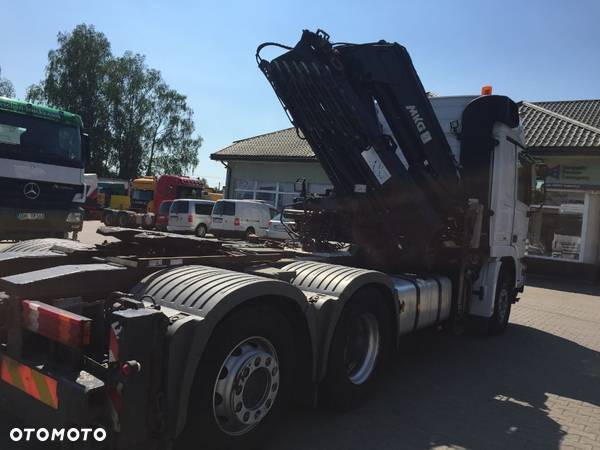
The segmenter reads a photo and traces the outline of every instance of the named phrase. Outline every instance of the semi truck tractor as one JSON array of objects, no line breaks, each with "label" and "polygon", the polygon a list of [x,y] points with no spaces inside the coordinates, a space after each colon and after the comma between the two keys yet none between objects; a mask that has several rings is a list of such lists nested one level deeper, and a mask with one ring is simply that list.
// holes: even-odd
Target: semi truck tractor
[{"label": "semi truck tractor", "polygon": [[85,201],[84,167],[88,136],[82,132],[82,121],[78,115],[52,108],[12,99],[0,98],[0,239],[29,239],[33,237],[65,237],[70,233],[76,234],[82,229],[83,213],[82,207]]},{"label": "semi truck tractor", "polygon": [[45,427],[102,428],[107,433],[102,445],[111,449],[154,448],[252,449],[260,447],[274,430],[281,411],[293,402],[345,410],[368,401],[378,377],[406,335],[426,327],[499,335],[507,329],[511,308],[524,284],[523,254],[526,235],[530,161],[522,144],[517,104],[503,95],[428,98],[404,47],[395,43],[333,45],[324,32],[304,32],[299,43],[271,61],[256,55],[260,67],[301,136],[307,139],[335,187],[326,196],[301,199],[293,208],[303,212],[295,221],[301,247],[269,246],[269,241],[235,242],[105,226],[98,232],[117,239],[101,245],[35,240],[21,243],[0,253],[0,326],[1,392],[14,414]]},{"label": "semi truck tractor", "polygon": [[130,195],[130,203],[128,208],[105,208],[102,219],[104,224],[110,226],[117,225],[121,227],[136,227],[153,228],[156,223],[156,216],[161,204],[164,200],[172,200],[180,198],[204,198],[203,183],[199,180],[183,176],[163,175],[157,178],[153,176],[146,176],[134,179],[131,184]]}]

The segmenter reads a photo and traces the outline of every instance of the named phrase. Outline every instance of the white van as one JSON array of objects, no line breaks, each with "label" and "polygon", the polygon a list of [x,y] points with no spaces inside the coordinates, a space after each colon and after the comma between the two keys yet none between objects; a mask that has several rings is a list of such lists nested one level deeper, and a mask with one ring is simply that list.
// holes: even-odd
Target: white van
[{"label": "white van", "polygon": [[207,200],[187,199],[178,199],[173,201],[170,208],[167,229],[170,232],[183,233],[193,233],[199,237],[204,237],[210,227],[212,210],[215,202]]},{"label": "white van", "polygon": [[212,213],[212,220],[210,232],[216,236],[247,237],[253,233],[260,237],[264,237],[269,226],[269,222],[278,212],[275,208],[263,202],[251,200],[242,200],[228,199],[226,200],[220,200],[215,203]]}]

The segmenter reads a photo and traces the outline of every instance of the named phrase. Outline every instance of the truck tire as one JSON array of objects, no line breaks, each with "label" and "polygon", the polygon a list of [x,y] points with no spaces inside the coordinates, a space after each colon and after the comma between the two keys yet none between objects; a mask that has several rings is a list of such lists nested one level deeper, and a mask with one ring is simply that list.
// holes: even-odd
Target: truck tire
[{"label": "truck tire", "polygon": [[378,374],[383,366],[389,359],[393,343],[391,318],[389,310],[380,291],[371,287],[366,287],[361,289],[350,299],[339,320],[330,346],[326,377],[323,383],[324,400],[328,406],[340,410],[348,410],[361,404],[371,393]]},{"label": "truck tire", "polygon": [[195,234],[198,237],[205,237],[207,232],[207,228],[205,224],[200,224],[196,227]]},{"label": "truck tire", "polygon": [[129,227],[130,223],[130,221],[129,216],[125,213],[119,213],[117,217],[117,223],[119,227],[125,228]]},{"label": "truck tire", "polygon": [[250,227],[246,229],[244,236],[245,240],[249,240],[251,235],[255,235],[255,229],[252,227]]},{"label": "truck tire", "polygon": [[494,304],[494,311],[492,316],[488,319],[487,330],[487,335],[498,335],[503,333],[506,329],[508,325],[511,309],[514,298],[514,288],[511,275],[504,267],[501,267],[496,288]]},{"label": "truck tire", "polygon": [[115,215],[111,212],[105,212],[102,218],[102,222],[107,226],[114,226],[115,224]]},{"label": "truck tire", "polygon": [[284,315],[271,308],[257,304],[241,309],[224,319],[213,332],[199,366],[190,397],[190,405],[186,427],[177,442],[177,449],[197,448],[199,441],[206,450],[236,449],[252,450],[260,447],[265,438],[265,434],[270,431],[288,399],[291,386],[290,381],[294,365],[294,347],[289,325]]}]

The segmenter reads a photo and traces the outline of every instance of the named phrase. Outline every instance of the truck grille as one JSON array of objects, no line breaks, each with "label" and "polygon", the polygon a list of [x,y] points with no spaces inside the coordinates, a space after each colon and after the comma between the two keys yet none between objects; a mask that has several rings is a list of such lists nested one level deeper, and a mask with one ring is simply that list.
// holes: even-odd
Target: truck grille
[{"label": "truck grille", "polygon": [[[32,207],[57,206],[71,204],[76,193],[83,193],[84,186],[51,182],[47,182],[23,179],[0,178],[0,191],[2,194],[0,197],[0,206],[25,208]],[[39,194],[36,196],[30,193],[29,197],[25,195],[26,187],[29,183],[34,183]]]}]

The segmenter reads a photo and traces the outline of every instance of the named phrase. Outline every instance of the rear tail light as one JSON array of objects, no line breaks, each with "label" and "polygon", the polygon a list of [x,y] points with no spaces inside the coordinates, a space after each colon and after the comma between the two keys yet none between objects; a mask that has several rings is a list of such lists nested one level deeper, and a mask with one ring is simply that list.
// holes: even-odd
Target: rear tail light
[{"label": "rear tail light", "polygon": [[234,220],[234,224],[235,226],[239,226],[240,224],[240,218],[236,217]]},{"label": "rear tail light", "polygon": [[22,300],[23,326],[30,331],[71,347],[79,347],[88,345],[90,341],[91,323],[91,319],[52,306],[41,302],[28,300]]},{"label": "rear tail light", "polygon": [[193,221],[193,217],[190,213],[188,216],[188,223],[192,223]]}]

